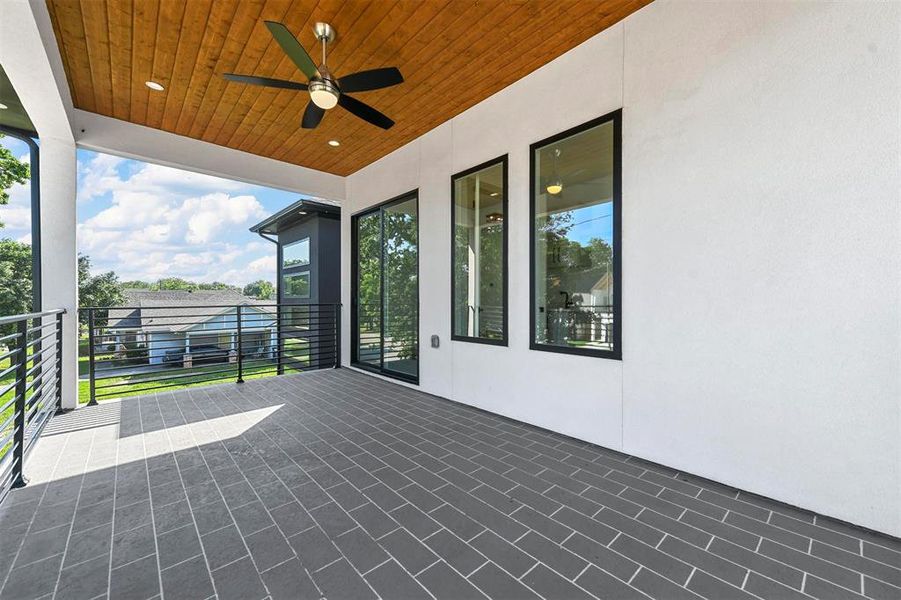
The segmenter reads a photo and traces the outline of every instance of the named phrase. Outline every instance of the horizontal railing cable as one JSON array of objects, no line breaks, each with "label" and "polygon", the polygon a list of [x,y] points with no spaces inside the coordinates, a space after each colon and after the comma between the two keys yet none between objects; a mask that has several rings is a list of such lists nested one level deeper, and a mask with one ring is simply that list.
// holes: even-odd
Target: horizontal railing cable
[{"label": "horizontal railing cable", "polygon": [[217,305],[87,308],[81,310],[82,321],[87,323],[86,334],[79,343],[88,403],[95,404],[98,400],[233,380],[239,383],[246,379],[314,369],[333,368],[340,365],[340,304],[282,304],[261,302],[236,305]]},{"label": "horizontal railing cable", "polygon": [[65,310],[59,309],[48,311],[0,317],[0,503],[6,497],[11,489],[25,485],[27,481],[24,473],[29,455],[46,425],[61,406],[62,338],[63,332],[62,321]]}]

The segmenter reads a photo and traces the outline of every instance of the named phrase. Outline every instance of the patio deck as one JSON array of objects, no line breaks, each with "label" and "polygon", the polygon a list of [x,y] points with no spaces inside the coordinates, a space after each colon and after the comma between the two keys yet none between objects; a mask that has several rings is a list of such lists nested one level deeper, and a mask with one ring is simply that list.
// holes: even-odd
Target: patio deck
[{"label": "patio deck", "polygon": [[136,397],[55,417],[27,466],[31,485],[13,492],[0,509],[0,598],[241,598],[449,598],[778,598],[901,598],[901,543],[747,493],[452,403],[345,368]]}]

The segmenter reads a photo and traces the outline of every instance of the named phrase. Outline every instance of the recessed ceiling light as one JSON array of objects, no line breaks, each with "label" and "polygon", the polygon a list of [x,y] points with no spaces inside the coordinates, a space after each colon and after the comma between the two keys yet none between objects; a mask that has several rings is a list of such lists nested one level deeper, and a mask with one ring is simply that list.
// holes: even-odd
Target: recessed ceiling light
[{"label": "recessed ceiling light", "polygon": [[149,88],[156,91],[162,91],[165,89],[163,85],[154,81],[147,81],[146,80],[145,85]]},{"label": "recessed ceiling light", "polygon": [[0,110],[4,110],[8,109],[8,106],[2,103],[0,103]]},{"label": "recessed ceiling light", "polygon": [[340,146],[340,142],[337,140],[330,140],[329,139],[328,144],[333,147],[337,147]]}]

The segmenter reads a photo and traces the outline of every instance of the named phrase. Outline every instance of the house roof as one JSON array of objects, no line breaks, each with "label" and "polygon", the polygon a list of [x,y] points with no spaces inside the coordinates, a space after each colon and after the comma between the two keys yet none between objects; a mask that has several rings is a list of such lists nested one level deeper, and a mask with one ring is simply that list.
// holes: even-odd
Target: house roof
[{"label": "house roof", "polygon": [[109,313],[109,329],[139,329],[146,332],[155,331],[166,331],[179,332],[188,330],[201,323],[228,312],[238,305],[255,307],[260,312],[275,314],[274,306],[268,301],[262,301],[248,297],[234,290],[158,291],[129,289],[125,291],[126,301],[122,307],[110,308]]},{"label": "house roof", "polygon": [[340,215],[340,204],[319,200],[301,199],[282,210],[268,217],[250,228],[251,232],[262,234],[275,234],[304,220],[313,215],[332,215],[336,217]]}]

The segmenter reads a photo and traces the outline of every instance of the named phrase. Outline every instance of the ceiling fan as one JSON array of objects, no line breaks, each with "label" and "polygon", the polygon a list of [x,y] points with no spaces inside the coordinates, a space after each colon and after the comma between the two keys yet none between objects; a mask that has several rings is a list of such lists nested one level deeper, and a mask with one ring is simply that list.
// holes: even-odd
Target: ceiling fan
[{"label": "ceiling fan", "polygon": [[313,129],[318,126],[326,111],[338,105],[358,117],[372,124],[387,130],[394,125],[394,121],[370,106],[348,95],[348,92],[360,92],[376,90],[403,83],[403,76],[397,68],[391,67],[362,71],[336,79],[326,66],[327,44],[335,40],[336,32],[329,24],[318,22],[314,25],[314,31],[322,46],[322,63],[317,67],[310,56],[293,35],[281,22],[265,21],[265,25],[281,48],[308,79],[309,84],[277,79],[228,73],[223,75],[227,80],[275,88],[309,91],[310,97],[301,122],[302,128]]}]

